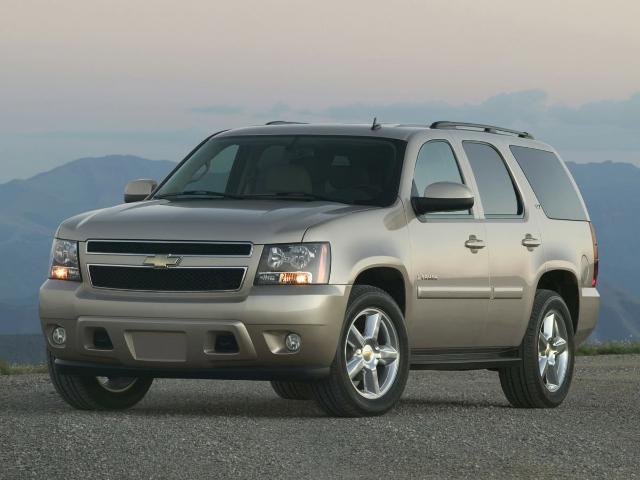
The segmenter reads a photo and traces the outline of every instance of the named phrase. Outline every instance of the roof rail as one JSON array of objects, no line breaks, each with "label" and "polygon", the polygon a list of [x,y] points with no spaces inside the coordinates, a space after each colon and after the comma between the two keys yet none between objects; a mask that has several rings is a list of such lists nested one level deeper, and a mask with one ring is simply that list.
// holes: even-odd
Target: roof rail
[{"label": "roof rail", "polygon": [[515,135],[521,138],[534,139],[532,135],[526,132],[505,128],[490,125],[470,123],[445,121],[437,121],[431,124],[430,128],[435,129],[456,129],[479,130],[489,133],[500,134],[508,134]]},{"label": "roof rail", "polygon": [[285,121],[280,120],[276,120],[274,121],[270,121],[265,124],[266,125],[278,125],[297,124],[306,124],[305,122]]}]

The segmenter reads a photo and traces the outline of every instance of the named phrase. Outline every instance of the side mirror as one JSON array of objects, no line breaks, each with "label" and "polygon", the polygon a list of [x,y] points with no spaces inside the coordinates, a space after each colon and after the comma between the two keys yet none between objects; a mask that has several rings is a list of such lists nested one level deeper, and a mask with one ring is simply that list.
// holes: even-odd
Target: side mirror
[{"label": "side mirror", "polygon": [[124,203],[130,203],[144,200],[157,188],[157,184],[156,180],[142,179],[129,182],[125,187],[124,198]]},{"label": "side mirror", "polygon": [[436,182],[426,187],[423,197],[411,197],[412,206],[417,215],[422,215],[428,213],[468,210],[474,205],[474,198],[473,194],[469,188],[462,184],[450,182]]}]

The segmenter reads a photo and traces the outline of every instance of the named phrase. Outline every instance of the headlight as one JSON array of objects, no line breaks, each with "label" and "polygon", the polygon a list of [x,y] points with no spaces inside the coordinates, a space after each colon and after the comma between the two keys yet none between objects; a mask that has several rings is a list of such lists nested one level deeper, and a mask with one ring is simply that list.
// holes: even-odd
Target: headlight
[{"label": "headlight", "polygon": [[281,284],[303,285],[308,284],[328,284],[330,265],[330,248],[328,243],[302,243],[296,244],[265,245],[263,250],[255,280],[256,285]]},{"label": "headlight", "polygon": [[81,281],[81,276],[79,267],[78,252],[78,243],[74,241],[63,240],[59,239],[54,239],[51,251],[51,256],[49,278],[59,280]]}]

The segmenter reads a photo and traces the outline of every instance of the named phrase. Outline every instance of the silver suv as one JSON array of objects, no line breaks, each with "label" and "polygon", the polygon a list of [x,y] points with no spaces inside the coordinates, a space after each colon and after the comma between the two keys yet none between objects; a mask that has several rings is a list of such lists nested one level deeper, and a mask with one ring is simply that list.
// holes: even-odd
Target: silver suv
[{"label": "silver suv", "polygon": [[61,397],[79,409],[127,408],[141,400],[156,377],[247,379],[270,380],[276,393],[285,399],[314,399],[331,416],[381,415],[400,400],[410,369],[495,370],[508,401],[516,407],[555,408],[565,399],[573,376],[575,348],[594,330],[599,310],[597,244],[585,206],[573,180],[554,149],[524,132],[477,124],[438,122],[431,125],[381,125],[374,121],[373,125],[316,125],[282,122],[221,132],[204,140],[159,186],[151,180],[138,180],[127,185],[124,204],[75,216],[58,227],[52,249],[50,276],[40,291],[40,317],[48,344],[50,376]]}]

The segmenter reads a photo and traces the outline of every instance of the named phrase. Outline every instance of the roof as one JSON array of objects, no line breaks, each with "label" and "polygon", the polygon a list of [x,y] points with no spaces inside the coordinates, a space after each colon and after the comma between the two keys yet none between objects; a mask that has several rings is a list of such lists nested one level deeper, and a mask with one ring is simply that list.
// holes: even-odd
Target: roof
[{"label": "roof", "polygon": [[235,136],[270,135],[324,135],[347,136],[360,136],[376,138],[388,138],[409,141],[412,136],[429,132],[444,134],[449,138],[493,140],[495,142],[507,139],[515,144],[536,146],[540,148],[549,149],[549,146],[536,140],[528,133],[489,125],[454,122],[435,122],[430,125],[410,124],[319,124],[278,121],[274,121],[263,125],[246,127],[228,130],[219,134],[220,137]]},{"label": "roof", "polygon": [[372,124],[312,124],[290,123],[279,123],[275,124],[246,127],[228,130],[218,136],[259,135],[313,135],[366,136],[382,138],[392,138],[402,140],[408,140],[410,136],[416,132],[424,131],[429,126],[411,126],[382,124],[380,128],[372,130]]}]

